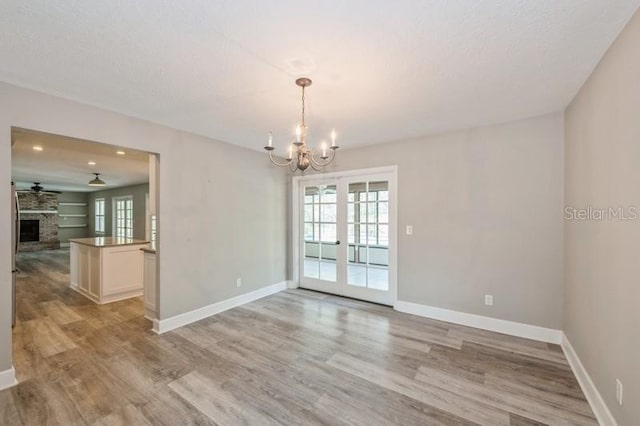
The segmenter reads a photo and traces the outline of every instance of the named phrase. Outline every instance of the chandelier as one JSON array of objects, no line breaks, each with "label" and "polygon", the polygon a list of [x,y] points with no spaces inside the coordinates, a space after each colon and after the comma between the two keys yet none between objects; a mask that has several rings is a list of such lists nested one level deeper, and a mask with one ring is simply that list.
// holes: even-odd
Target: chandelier
[{"label": "chandelier", "polygon": [[271,131],[269,134],[268,145],[263,148],[268,152],[270,160],[274,165],[289,168],[291,172],[295,172],[299,170],[303,172],[310,167],[314,170],[318,171],[332,162],[335,157],[335,151],[339,148],[336,144],[336,134],[334,129],[331,133],[331,144],[329,147],[325,141],[321,143],[319,151],[309,148],[306,143],[307,129],[305,118],[305,88],[311,85],[312,81],[308,78],[299,78],[294,82],[302,89],[302,108],[301,123],[296,126],[296,140],[289,145],[286,162],[282,163],[274,159],[273,152],[275,148],[273,145],[273,136]]}]

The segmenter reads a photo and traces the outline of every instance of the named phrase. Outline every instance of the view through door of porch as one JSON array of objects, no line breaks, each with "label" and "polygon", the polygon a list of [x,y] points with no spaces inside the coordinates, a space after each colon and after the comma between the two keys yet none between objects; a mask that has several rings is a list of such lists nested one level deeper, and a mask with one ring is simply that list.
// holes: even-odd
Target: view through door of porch
[{"label": "view through door of porch", "polygon": [[393,213],[392,176],[384,175],[346,176],[330,179],[301,181],[299,202],[301,222],[300,237],[300,287],[391,305],[395,302],[395,263],[391,261],[395,244],[395,218]]}]

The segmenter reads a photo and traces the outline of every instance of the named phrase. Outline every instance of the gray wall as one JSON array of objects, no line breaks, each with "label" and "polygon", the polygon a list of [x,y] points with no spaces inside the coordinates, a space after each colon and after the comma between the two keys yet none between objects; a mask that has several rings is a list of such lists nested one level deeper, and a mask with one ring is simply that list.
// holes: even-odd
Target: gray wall
[{"label": "gray wall", "polygon": [[[86,228],[59,228],[58,234],[61,244],[66,244],[70,238],[84,238],[89,236],[89,229],[85,227]],[[88,203],[88,193],[84,192],[64,192],[57,196],[58,202],[69,202]],[[86,206],[60,206],[59,204],[58,209],[59,214],[67,213],[72,214],[86,214],[88,210]],[[74,218],[58,217],[58,225],[85,224],[90,220],[90,216],[82,218]]]},{"label": "gray wall", "polygon": [[[159,153],[159,240],[158,244],[160,319],[164,319],[286,280],[286,241],[287,175],[283,169],[273,167],[263,153],[242,148],[119,114],[6,84],[0,82],[0,180],[10,181],[11,142],[10,129],[14,126]],[[9,184],[0,186],[0,213],[0,372],[11,367],[11,347],[10,188]],[[236,277],[242,277],[242,287],[236,288]]]},{"label": "gray wall", "polygon": [[134,220],[133,229],[133,238],[141,240],[146,239],[146,196],[149,192],[149,183],[145,184],[109,189],[93,192],[88,194],[89,210],[89,235],[94,236],[103,236],[95,233],[95,200],[101,198],[105,198],[105,229],[104,236],[113,236],[113,197],[133,195]]},{"label": "gray wall", "polygon": [[[354,169],[393,165],[398,165],[398,296],[400,300],[558,329],[562,328],[563,282],[563,114],[559,113],[526,120],[408,141],[367,147],[339,152],[333,170]],[[494,295],[494,307],[484,306],[484,294]],[[411,237],[404,234],[405,225],[413,225],[414,233]]]},{"label": "gray wall", "polygon": [[[566,292],[565,315],[565,332],[593,381],[620,425],[640,425],[640,330],[640,219],[636,220],[565,221]],[[600,208],[634,206],[640,209],[640,13],[637,12],[566,110],[565,189],[566,205],[577,208]],[[615,401],[615,378],[623,382],[625,403],[621,408]]]}]

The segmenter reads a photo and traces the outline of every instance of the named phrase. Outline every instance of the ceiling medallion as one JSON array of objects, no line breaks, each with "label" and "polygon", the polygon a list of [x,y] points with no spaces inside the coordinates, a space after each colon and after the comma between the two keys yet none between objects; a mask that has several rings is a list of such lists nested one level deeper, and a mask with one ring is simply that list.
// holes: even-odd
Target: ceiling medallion
[{"label": "ceiling medallion", "polygon": [[326,142],[322,142],[319,151],[308,148],[306,142],[307,128],[305,120],[305,88],[311,85],[312,81],[308,78],[303,77],[297,79],[295,83],[302,89],[302,106],[301,123],[296,126],[296,139],[288,146],[288,155],[285,163],[281,163],[275,160],[273,154],[274,149],[272,132],[269,133],[268,145],[263,148],[268,151],[269,157],[272,163],[278,166],[287,167],[293,172],[299,170],[303,172],[310,167],[314,170],[318,171],[322,168],[330,164],[335,158],[335,152],[339,148],[336,144],[336,134],[334,129],[331,133],[331,145],[327,146]]}]

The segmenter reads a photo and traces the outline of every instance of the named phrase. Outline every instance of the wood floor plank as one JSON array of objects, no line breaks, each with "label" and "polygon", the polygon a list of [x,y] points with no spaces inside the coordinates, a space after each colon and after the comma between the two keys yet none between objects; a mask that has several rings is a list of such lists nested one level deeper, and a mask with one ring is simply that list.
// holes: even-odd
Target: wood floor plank
[{"label": "wood floor plank", "polygon": [[128,403],[126,396],[114,382],[106,379],[102,371],[90,361],[86,361],[74,366],[68,373],[60,379],[62,385],[87,424],[91,424],[99,419],[119,410],[120,408]]},{"label": "wood floor plank", "polygon": [[416,376],[416,380],[423,382],[433,387],[454,392],[460,395],[483,404],[544,423],[553,423],[559,425],[598,425],[592,418],[567,411],[531,398],[524,394],[511,392],[505,389],[491,388],[432,368],[420,367]]},{"label": "wood floor plank", "polygon": [[566,365],[567,362],[563,354],[555,351],[551,351],[546,345],[538,347],[533,346],[530,344],[523,344],[520,339],[509,336],[505,336],[498,333],[489,334],[485,331],[481,330],[475,333],[471,329],[463,331],[460,329],[454,329],[449,332],[450,337],[458,338],[465,341],[495,348],[505,351],[534,357]]},{"label": "wood floor plank", "polygon": [[9,390],[12,394],[21,419],[24,425],[83,425],[85,422],[76,407],[73,401],[59,382],[53,381],[49,381],[39,378],[34,378],[21,383]]},{"label": "wood floor plank", "polygon": [[510,416],[510,426],[549,426],[546,424],[542,423],[511,413]]},{"label": "wood floor plank", "polygon": [[27,321],[20,325],[26,330],[25,332],[33,336],[33,342],[43,356],[47,357],[58,353],[77,348],[77,345],[52,321],[45,318]]},{"label": "wood floor plank", "polygon": [[66,306],[62,301],[58,300],[53,300],[51,301],[43,302],[39,304],[49,318],[59,325],[63,325],[82,320],[83,318],[79,315],[72,309]]},{"label": "wood floor plank", "polygon": [[212,420],[218,424],[239,425],[273,425],[277,424],[273,419],[262,414],[236,398],[232,393],[226,390],[220,385],[197,372],[192,372],[168,384],[171,389]]},{"label": "wood floor plank", "polygon": [[508,411],[497,409],[485,404],[476,402],[444,389],[435,390],[431,387],[398,374],[393,373],[377,366],[360,360],[344,353],[336,353],[327,363],[332,366],[347,373],[352,374],[377,384],[456,415],[465,419],[484,425],[490,426],[509,425]]},{"label": "wood floor plank", "polygon": [[10,426],[18,426],[23,425],[19,415],[17,407],[11,392],[7,391],[5,392],[0,392],[0,424]]},{"label": "wood floor plank", "polygon": [[141,297],[99,306],[69,288],[69,250],[47,252],[21,253],[18,260],[18,320],[13,332],[15,368],[20,385],[0,392],[0,424],[33,425],[48,424],[145,425],[281,424],[356,425],[489,425],[595,424],[595,419],[560,347],[396,312],[388,307],[304,290],[287,290],[158,336],[150,331],[151,322],[145,319]]},{"label": "wood floor plank", "polygon": [[138,407],[130,404],[123,407],[119,410],[96,421],[91,425],[100,426],[127,426],[131,425],[142,426],[150,426],[152,424],[146,417]]}]

